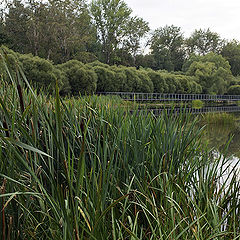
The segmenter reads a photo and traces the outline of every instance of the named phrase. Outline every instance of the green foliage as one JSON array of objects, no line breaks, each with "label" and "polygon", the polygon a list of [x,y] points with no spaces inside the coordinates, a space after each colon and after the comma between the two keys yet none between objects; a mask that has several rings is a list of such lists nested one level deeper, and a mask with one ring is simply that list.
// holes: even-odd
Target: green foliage
[{"label": "green foliage", "polygon": [[95,27],[96,27],[98,35],[98,39],[101,44],[102,51],[103,55],[103,61],[108,64],[112,64],[122,62],[120,55],[116,56],[116,51],[122,48],[128,52],[134,53],[135,55],[140,46],[140,40],[149,30],[148,23],[141,18],[135,17],[130,17],[132,11],[123,0],[92,0],[90,7],[91,13],[93,17]]},{"label": "green foliage", "polygon": [[[16,69],[16,59],[18,59],[18,55],[19,56],[21,55],[8,48],[4,46],[1,46],[1,48],[5,55],[7,61],[9,65],[9,71],[15,71]],[[9,76],[4,65],[4,62],[2,58],[0,58],[0,74],[5,80],[6,81],[10,81]]]},{"label": "green foliage", "polygon": [[148,70],[147,72],[150,78],[153,83],[154,88],[154,92],[163,93],[183,93],[181,94],[188,93],[201,93],[202,89],[200,85],[195,81],[196,79],[195,77],[189,76],[183,74],[177,73],[171,73],[164,71],[158,71]]},{"label": "green foliage", "polygon": [[116,80],[120,80],[115,77],[116,73],[113,71],[110,70],[112,69],[99,66],[95,66],[93,69],[97,75],[97,92],[109,92],[120,91],[121,86],[121,82],[120,82]]},{"label": "green foliage", "polygon": [[202,116],[201,122],[204,124],[209,124],[224,125],[233,126],[235,123],[236,118],[235,118],[233,114],[225,113],[207,113]]},{"label": "green foliage", "polygon": [[[201,140],[202,131],[196,124],[197,120],[186,114],[175,115],[163,113],[158,119],[149,114],[130,112],[121,106],[122,102],[117,98],[90,96],[82,98],[61,99],[56,86],[56,97],[47,98],[40,92],[38,96],[30,89],[21,89],[23,94],[19,95],[14,86],[2,82],[0,90],[0,201],[0,238],[19,239],[79,240],[88,239],[107,240],[114,239],[158,239],[162,240],[183,239],[239,239],[240,235],[239,210],[240,206],[238,172],[237,166],[231,166],[231,161],[222,156],[214,157],[211,151],[203,147]],[[22,111],[19,104],[22,100],[27,108]],[[23,75],[18,75],[18,82],[24,80]]]},{"label": "green foliage", "polygon": [[115,72],[115,79],[116,83],[119,83],[119,91],[123,92],[128,90],[127,81],[127,77],[125,71],[120,67],[115,66],[117,65],[113,65],[112,67],[111,65],[111,70]]},{"label": "green foliage", "polygon": [[10,40],[9,45],[12,49],[21,53],[30,53],[45,58],[50,59],[56,63],[61,63],[73,58],[76,52],[85,52],[89,51],[91,45],[95,40],[95,31],[91,24],[91,20],[85,0],[48,1],[35,1],[27,0],[23,2],[18,0],[10,0],[3,11],[5,22],[5,31]]},{"label": "green foliage", "polygon": [[[4,23],[3,18],[2,20],[0,15],[0,46],[3,44],[9,44],[10,42],[10,40],[8,36],[7,37],[7,32],[6,32]],[[1,12],[1,8],[0,10]]]},{"label": "green foliage", "polygon": [[29,79],[35,84],[39,87],[43,87],[48,89],[51,90],[55,89],[55,85],[57,80],[60,87],[61,86],[63,85],[63,81],[61,72],[57,69],[54,66],[51,62],[39,57],[33,57],[33,55],[29,54],[27,55],[21,55],[19,56],[19,60],[21,63],[24,72],[27,78],[28,79]]},{"label": "green foliage", "polygon": [[136,68],[130,67],[126,67],[120,66],[119,70],[120,69],[123,73],[125,77],[126,75],[126,80],[123,85],[122,88],[124,92],[152,92],[153,90],[153,84],[146,71],[142,70],[137,70]]},{"label": "green foliage", "polygon": [[240,85],[233,85],[229,87],[227,93],[227,94],[232,95],[240,95]]},{"label": "green foliage", "polygon": [[150,77],[148,75],[146,71],[142,70],[137,70],[136,73],[138,77],[139,77],[141,81],[141,85],[140,92],[148,93],[152,93],[154,88],[153,86],[153,82],[152,82]]},{"label": "green foliage", "polygon": [[97,61],[92,62],[87,64],[87,66],[91,67],[90,68],[98,66],[101,67],[105,68],[109,68],[110,66],[107,64],[105,64],[97,60]]},{"label": "green foliage", "polygon": [[195,54],[205,55],[211,52],[218,53],[220,53],[223,43],[223,41],[220,37],[218,33],[212,32],[211,32],[209,28],[205,30],[201,29],[197,30],[195,30],[187,40],[186,38],[186,45],[188,49],[188,53],[190,54],[194,53]]},{"label": "green foliage", "polygon": [[178,89],[177,87],[177,93],[189,94],[190,93],[195,93],[197,94],[202,92],[202,86],[197,83],[196,82],[197,79],[194,77],[184,75],[176,74],[175,76],[173,75],[175,78],[177,83],[178,81],[180,85]]},{"label": "green foliage", "polygon": [[159,93],[165,93],[169,92],[168,90],[168,86],[164,78],[160,72],[150,70],[150,71],[147,72],[148,75],[153,83],[154,88],[154,92]]},{"label": "green foliage", "polygon": [[204,102],[200,100],[193,100],[192,103],[192,108],[196,109],[200,109],[204,106]]},{"label": "green foliage", "polygon": [[186,69],[188,65],[187,74],[191,76],[195,76],[197,80],[198,83],[202,86],[203,92],[203,93],[212,94],[222,94],[226,92],[229,84],[232,79],[232,75],[230,70],[230,66],[228,62],[220,55],[219,55],[212,53],[208,53],[207,55],[203,56],[195,56],[193,55],[188,61],[185,66]]},{"label": "green foliage", "polygon": [[232,41],[223,46],[223,48],[221,52],[221,54],[229,63],[231,67],[232,74],[235,76],[240,75],[240,46],[239,42],[235,41]]},{"label": "green foliage", "polygon": [[184,61],[184,58],[185,54],[183,50],[183,46],[184,40],[183,35],[180,28],[172,25],[170,26],[166,26],[155,30],[152,36],[151,41],[151,49],[158,69],[165,69],[169,71],[177,71],[182,69],[182,65]]},{"label": "green foliage", "polygon": [[57,68],[61,70],[69,83],[71,89],[71,93],[74,95],[83,94],[91,94],[95,92],[96,91],[97,83],[97,77],[96,73],[92,70],[88,68],[82,63],[76,60],[71,60],[63,64],[57,66]]},{"label": "green foliage", "polygon": [[87,52],[77,52],[73,57],[73,59],[77,60],[86,64],[87,63],[93,62],[97,60],[97,58],[93,53]]},{"label": "green foliage", "polygon": [[140,66],[144,68],[150,68],[157,71],[158,67],[153,54],[149,54],[143,55],[141,54],[136,56],[136,60],[135,62],[136,66]]}]

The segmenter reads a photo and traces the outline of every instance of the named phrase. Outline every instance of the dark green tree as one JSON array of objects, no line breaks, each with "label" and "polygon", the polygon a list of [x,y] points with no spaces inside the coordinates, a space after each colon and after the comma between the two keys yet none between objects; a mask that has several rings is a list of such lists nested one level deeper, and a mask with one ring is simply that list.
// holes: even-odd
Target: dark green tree
[{"label": "dark green tree", "polygon": [[51,62],[47,60],[31,54],[22,54],[24,55],[19,55],[19,60],[21,64],[23,70],[28,80],[32,82],[36,87],[42,87],[45,89],[49,90],[50,92],[54,90],[56,85],[56,81],[58,81],[59,87],[62,88],[62,87],[65,83],[64,84],[65,79],[61,77],[63,76],[62,75],[61,71],[56,68],[55,67]]},{"label": "dark green tree", "polygon": [[220,55],[211,52],[204,56],[193,56],[188,60],[190,62],[185,64],[190,66],[187,71],[188,76],[189,75],[194,76],[197,78],[197,82],[201,85],[203,89],[203,93],[214,94],[222,94],[226,92],[227,88],[231,81],[233,77],[231,72],[230,70],[230,66],[227,60],[225,59]]},{"label": "dark green tree", "polygon": [[119,56],[116,56],[117,49],[122,48],[127,49],[128,52],[135,54],[139,48],[139,44],[140,40],[149,29],[147,23],[140,18],[135,17],[131,17],[132,11],[123,0],[93,0],[90,7],[96,29],[97,29],[98,39],[101,44],[102,48],[101,49],[104,63],[111,64],[121,62],[121,58],[119,61]]},{"label": "dark green tree", "polygon": [[232,85],[234,86],[230,86],[228,89],[227,93],[230,95],[240,95],[240,85]]},{"label": "dark green tree", "polygon": [[232,42],[229,42],[225,45],[224,45],[222,49],[221,54],[229,63],[231,67],[232,74],[235,76],[240,75],[240,43],[236,41],[230,41]]},{"label": "dark green tree", "polygon": [[221,50],[224,42],[220,37],[218,33],[212,32],[211,32],[209,28],[205,30],[200,29],[194,31],[189,38],[185,41],[187,49],[189,55],[193,53],[203,55],[205,55],[210,52],[219,53],[220,53]]},{"label": "dark green tree", "polygon": [[153,34],[150,41],[150,47],[154,56],[156,64],[158,69],[165,69],[169,71],[178,71],[182,69],[182,65],[184,61],[185,57],[184,47],[183,49],[184,39],[183,34],[180,27],[178,27],[171,25],[172,26],[167,26],[156,29]]},{"label": "dark green tree", "polygon": [[10,43],[8,45],[10,48],[21,53],[29,53],[30,51],[30,42],[28,36],[29,27],[30,13],[29,9],[25,7],[25,5],[19,0],[14,0],[10,2],[9,1],[5,9],[5,12],[2,13],[4,17],[5,30],[5,34],[6,33]]},{"label": "dark green tree", "polygon": [[[79,58],[79,52],[89,52],[91,48],[91,44],[95,41],[95,31],[91,23],[91,18],[88,11],[87,5],[85,0],[65,0],[67,1],[55,0],[44,1],[36,0],[25,0],[24,4],[19,0],[10,0],[5,11],[5,28],[11,42],[10,47],[22,53],[29,53],[52,60],[56,63],[64,62],[74,57]],[[90,58],[90,62],[93,59],[90,53],[82,59],[85,59]]]}]

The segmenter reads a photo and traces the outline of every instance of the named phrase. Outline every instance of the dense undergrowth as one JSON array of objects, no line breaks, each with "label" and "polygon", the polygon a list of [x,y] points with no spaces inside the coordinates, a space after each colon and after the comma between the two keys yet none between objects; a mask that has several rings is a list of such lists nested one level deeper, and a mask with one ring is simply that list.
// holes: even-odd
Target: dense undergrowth
[{"label": "dense undergrowth", "polygon": [[240,234],[239,215],[239,185],[234,167],[229,170],[225,167],[231,163],[222,156],[216,156],[202,146],[201,139],[202,129],[196,129],[196,119],[184,114],[176,115],[163,114],[157,118],[150,114],[130,113],[126,107],[121,107],[121,100],[114,98],[93,96],[82,98],[63,99],[59,97],[57,84],[55,98],[31,90],[30,86],[24,87],[27,82],[21,70],[16,65],[16,72],[8,74],[12,80],[11,85],[1,81],[0,94],[0,239],[95,239],[99,240],[112,239],[160,239],[164,240],[191,239],[239,239]]}]

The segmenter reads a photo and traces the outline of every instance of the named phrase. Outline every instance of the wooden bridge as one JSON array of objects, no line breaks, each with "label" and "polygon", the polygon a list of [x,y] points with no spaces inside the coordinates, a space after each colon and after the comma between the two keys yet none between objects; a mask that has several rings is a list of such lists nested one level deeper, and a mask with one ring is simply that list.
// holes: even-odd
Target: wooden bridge
[{"label": "wooden bridge", "polygon": [[141,93],[121,92],[101,92],[97,94],[100,95],[115,95],[120,97],[125,100],[132,101],[139,101],[137,102],[146,101],[190,101],[194,100],[209,101],[240,101],[240,95],[220,95],[200,94],[181,94],[173,93],[175,94],[167,93]]}]

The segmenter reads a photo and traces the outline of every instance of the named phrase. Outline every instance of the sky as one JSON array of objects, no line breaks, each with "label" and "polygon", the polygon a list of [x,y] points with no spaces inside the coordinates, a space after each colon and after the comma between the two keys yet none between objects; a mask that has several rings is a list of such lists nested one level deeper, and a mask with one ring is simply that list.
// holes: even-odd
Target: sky
[{"label": "sky", "polygon": [[216,32],[223,38],[229,40],[235,39],[240,41],[240,0],[124,0],[133,11],[134,16],[142,17],[145,21],[149,22],[149,25],[152,30],[172,24],[181,28],[185,37],[189,37],[192,32],[196,29],[205,29],[209,28],[212,32]]}]

